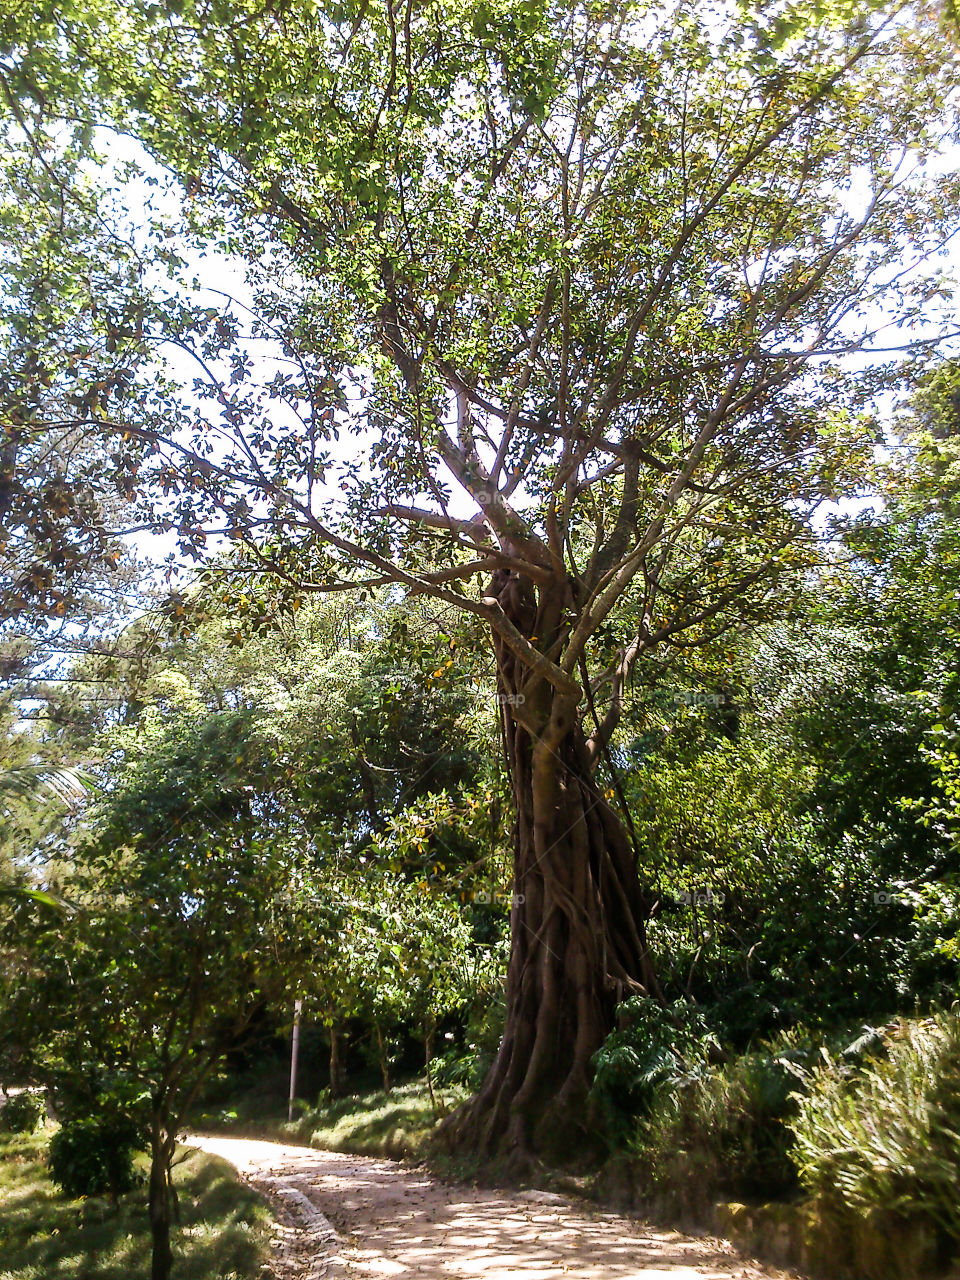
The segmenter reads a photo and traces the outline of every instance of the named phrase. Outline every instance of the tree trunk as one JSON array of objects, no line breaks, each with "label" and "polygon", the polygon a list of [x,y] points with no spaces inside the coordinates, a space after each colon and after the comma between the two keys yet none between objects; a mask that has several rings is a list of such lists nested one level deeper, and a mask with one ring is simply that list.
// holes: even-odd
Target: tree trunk
[{"label": "tree trunk", "polygon": [[341,1050],[341,1033],[338,1024],[334,1023],[330,1028],[329,1086],[331,1100],[341,1097],[344,1089],[343,1064]]},{"label": "tree trunk", "polygon": [[149,1179],[149,1217],[152,1241],[151,1280],[170,1280],[172,1261],[170,1238],[171,1220],[171,1208],[166,1144],[162,1123],[154,1119],[151,1138],[151,1165]]},{"label": "tree trunk", "polygon": [[436,1025],[432,1017],[424,1023],[423,1029],[424,1033],[425,1072],[432,1109],[435,1117],[445,1110],[442,1101],[438,1104],[432,1078],[432,1068],[433,1048]]},{"label": "tree trunk", "polygon": [[388,1095],[391,1093],[391,1083],[387,1050],[380,1023],[375,1022],[375,1029],[377,1044],[378,1063],[381,1071],[384,1093]]},{"label": "tree trunk", "polygon": [[[538,1154],[560,1160],[598,1145],[585,1101],[591,1082],[591,1057],[614,1026],[616,1005],[632,993],[659,994],[644,935],[650,904],[641,886],[634,850],[624,826],[593,779],[594,762],[582,727],[577,699],[531,674],[498,642],[497,652],[505,741],[517,819],[514,860],[514,886],[504,1034],[497,1058],[477,1096],[452,1118],[447,1130],[453,1141],[522,1169]],[[542,595],[535,617],[515,607],[512,619],[524,635],[548,635]],[[498,598],[510,617],[504,592]]]}]

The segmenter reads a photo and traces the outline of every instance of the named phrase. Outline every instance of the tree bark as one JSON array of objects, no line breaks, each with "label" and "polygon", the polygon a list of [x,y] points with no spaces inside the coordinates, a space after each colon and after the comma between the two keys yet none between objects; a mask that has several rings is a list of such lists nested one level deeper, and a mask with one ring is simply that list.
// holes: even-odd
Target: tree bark
[{"label": "tree bark", "polygon": [[343,1064],[341,1050],[341,1032],[338,1024],[332,1023],[330,1029],[329,1085],[331,1100],[341,1097],[344,1089]]},{"label": "tree bark", "polygon": [[[647,947],[645,926],[651,904],[641,886],[635,853],[626,829],[593,778],[595,754],[589,752],[577,699],[532,673],[495,640],[506,751],[516,812],[511,948],[507,979],[505,1028],[498,1055],[477,1096],[452,1118],[447,1129],[455,1143],[522,1168],[540,1155],[559,1160],[597,1145],[586,1103],[591,1081],[591,1057],[614,1026],[616,1005],[632,993],[660,994]],[[535,614],[528,591],[523,596],[500,583],[500,603],[524,635],[536,635],[542,651],[549,628],[550,602],[542,589]],[[554,601],[553,616],[563,613],[564,597],[558,590],[559,608]]]},{"label": "tree bark", "polygon": [[435,1023],[431,1017],[424,1022],[423,1030],[424,1036],[425,1070],[426,1080],[428,1087],[428,1091],[434,1116],[438,1115],[439,1111],[432,1080],[432,1053],[435,1031]]},{"label": "tree bark", "polygon": [[166,1138],[161,1120],[155,1118],[152,1125],[151,1142],[151,1163],[149,1181],[148,1204],[152,1243],[151,1268],[151,1280],[170,1280],[172,1264],[172,1254],[170,1241],[171,1209]]},{"label": "tree bark", "polygon": [[387,1050],[380,1022],[375,1022],[375,1029],[377,1047],[378,1063],[381,1071],[384,1093],[388,1095],[391,1093],[391,1083]]}]

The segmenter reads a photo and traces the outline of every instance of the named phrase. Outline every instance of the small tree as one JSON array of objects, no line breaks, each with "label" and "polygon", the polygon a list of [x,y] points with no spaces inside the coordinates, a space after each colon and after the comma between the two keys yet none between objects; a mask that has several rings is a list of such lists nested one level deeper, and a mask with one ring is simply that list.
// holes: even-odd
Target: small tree
[{"label": "small tree", "polygon": [[36,1045],[37,1070],[50,1082],[69,1115],[124,1112],[133,1119],[150,1157],[149,1214],[153,1240],[151,1280],[167,1280],[171,1270],[172,1166],[177,1140],[204,1085],[226,1054],[242,1044],[258,1012],[281,1001],[307,968],[314,916],[298,906],[307,875],[303,856],[281,830],[268,831],[240,776],[253,776],[252,758],[264,747],[235,716],[198,725],[177,723],[158,730],[137,764],[120,769],[116,784],[99,808],[63,882],[76,909],[68,918],[37,913],[27,935],[21,906],[15,941],[31,960],[27,977],[5,1004],[5,1034],[28,1035]]},{"label": "small tree", "polygon": [[424,1050],[424,1073],[434,1110],[438,1109],[434,1092],[432,1064],[438,1021],[469,1003],[469,989],[466,979],[472,957],[479,949],[457,904],[448,897],[433,891],[427,881],[409,883],[393,878],[382,882],[370,896],[369,946],[378,972],[377,986],[392,1004],[398,1018],[418,1029]]}]

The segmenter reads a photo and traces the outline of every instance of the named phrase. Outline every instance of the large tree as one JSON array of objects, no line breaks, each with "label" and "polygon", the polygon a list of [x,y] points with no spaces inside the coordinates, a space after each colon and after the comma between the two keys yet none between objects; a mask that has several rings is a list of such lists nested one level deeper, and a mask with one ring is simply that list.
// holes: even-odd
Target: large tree
[{"label": "large tree", "polygon": [[[244,608],[252,575],[273,582],[278,603],[367,581],[428,594],[481,619],[492,637],[516,812],[515,888],[505,1034],[498,1059],[477,1098],[456,1121],[461,1137],[521,1160],[582,1123],[591,1060],[625,994],[658,991],[644,927],[654,903],[638,852],[598,776],[635,666],[664,644],[709,638],[737,618],[769,615],[817,549],[813,518],[821,503],[855,490],[875,430],[864,408],[912,349],[924,351],[942,331],[934,259],[956,226],[958,182],[925,163],[955,131],[956,50],[926,10],[865,3],[718,6],[479,0],[256,6],[225,0],[109,7],[92,0],[64,12],[41,4],[7,37],[4,76],[24,116],[86,115],[133,135],[182,182],[185,233],[248,266],[245,298],[180,291],[145,322],[114,324],[110,339],[129,361],[143,358],[152,325],[179,362],[127,401],[117,464],[142,487],[157,482],[157,517],[198,557],[213,535],[239,544],[232,574],[216,574],[221,598]],[[187,362],[196,376],[192,395],[177,395],[172,378]],[[76,422],[109,431],[111,410],[103,406]]]}]

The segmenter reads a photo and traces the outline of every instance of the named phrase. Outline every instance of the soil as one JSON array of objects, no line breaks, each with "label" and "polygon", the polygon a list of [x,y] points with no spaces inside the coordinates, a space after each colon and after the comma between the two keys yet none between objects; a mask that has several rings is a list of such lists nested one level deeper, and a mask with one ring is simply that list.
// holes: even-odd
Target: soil
[{"label": "soil", "polygon": [[190,1143],[227,1160],[271,1199],[279,1216],[274,1259],[263,1280],[486,1280],[556,1280],[564,1276],[594,1280],[791,1280],[790,1274],[742,1259],[727,1241],[668,1230],[550,1192],[482,1188],[441,1182],[422,1169],[390,1160],[333,1153],[267,1141],[215,1136],[190,1138]]}]

